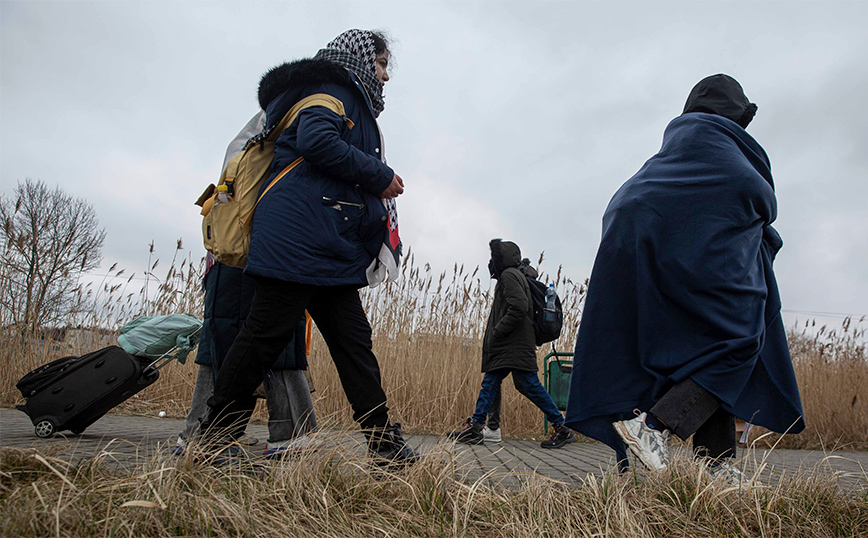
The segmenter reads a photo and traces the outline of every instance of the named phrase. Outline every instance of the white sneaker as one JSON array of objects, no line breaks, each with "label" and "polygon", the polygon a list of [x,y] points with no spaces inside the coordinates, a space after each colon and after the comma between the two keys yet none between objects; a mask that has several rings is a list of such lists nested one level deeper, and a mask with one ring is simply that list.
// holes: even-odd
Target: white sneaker
[{"label": "white sneaker", "polygon": [[650,428],[645,421],[647,414],[643,412],[639,413],[637,409],[637,418],[613,423],[613,427],[624,442],[638,459],[649,469],[658,470],[665,468],[669,464],[668,445],[670,434],[669,429],[661,431]]},{"label": "white sneaker", "polygon": [[709,475],[714,479],[721,479],[726,483],[733,486],[738,486],[748,481],[744,475],[736,466],[733,462],[727,459],[718,463],[712,463],[707,468]]},{"label": "white sneaker", "polygon": [[493,430],[488,428],[488,426],[485,426],[482,432],[483,436],[483,440],[487,442],[501,442],[502,438],[501,429],[499,428]]},{"label": "white sneaker", "polygon": [[316,433],[310,433],[293,438],[285,441],[275,442],[267,441],[264,456],[269,457],[280,457],[284,454],[290,455],[298,455],[305,452],[311,452],[317,450],[323,445],[323,440],[316,438]]}]

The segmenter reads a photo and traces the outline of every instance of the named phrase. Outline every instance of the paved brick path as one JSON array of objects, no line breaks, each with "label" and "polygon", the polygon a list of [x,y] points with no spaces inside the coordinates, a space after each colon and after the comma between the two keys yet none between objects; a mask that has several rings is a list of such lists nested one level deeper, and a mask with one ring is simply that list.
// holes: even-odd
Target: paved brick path
[{"label": "paved brick path", "polygon": [[[33,426],[26,415],[16,409],[0,409],[0,445],[22,448],[36,448],[73,461],[86,459],[107,448],[119,466],[134,464],[139,458],[152,456],[156,450],[167,450],[172,447],[184,422],[178,419],[110,415],[102,418],[80,435],[58,435],[53,438],[41,439],[35,436]],[[558,450],[540,449],[538,442],[507,440],[501,443],[472,446],[458,445],[453,454],[466,470],[467,478],[473,480],[488,473],[487,480],[511,484],[533,473],[569,483],[590,474],[600,475],[614,464],[613,451],[599,443],[575,443]],[[868,489],[868,452],[841,452],[825,453],[817,451],[782,450],[757,450],[743,459],[740,465],[749,472],[762,465],[762,477],[773,479],[782,475],[791,476],[798,472],[836,473],[846,487],[857,489]],[[407,441],[424,452],[430,450],[441,440],[435,436],[407,435]],[[250,449],[251,454],[261,453],[267,434],[266,425],[249,425],[248,433],[264,441]],[[359,447],[362,451],[361,436],[354,435]]]}]

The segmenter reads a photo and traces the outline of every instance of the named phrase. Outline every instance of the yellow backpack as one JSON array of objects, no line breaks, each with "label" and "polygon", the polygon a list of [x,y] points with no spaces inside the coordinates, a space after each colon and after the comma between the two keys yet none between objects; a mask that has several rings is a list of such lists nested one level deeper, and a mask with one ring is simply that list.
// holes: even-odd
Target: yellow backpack
[{"label": "yellow backpack", "polygon": [[[301,110],[314,106],[323,106],[340,115],[350,129],[354,123],[346,116],[342,101],[328,94],[314,94],[299,101],[288,111],[275,128],[264,138],[253,137],[244,147],[242,151],[229,160],[221,175],[217,186],[210,184],[195,204],[202,207],[201,213],[204,217],[202,226],[204,246],[221,263],[242,269],[246,264],[250,241],[250,227],[255,209],[262,197],[284,176],[302,161],[301,157],[283,169],[259,196],[262,183],[269,173],[274,156],[274,144],[280,134],[294,122]],[[229,201],[218,202],[217,197],[221,190],[231,196]]]}]

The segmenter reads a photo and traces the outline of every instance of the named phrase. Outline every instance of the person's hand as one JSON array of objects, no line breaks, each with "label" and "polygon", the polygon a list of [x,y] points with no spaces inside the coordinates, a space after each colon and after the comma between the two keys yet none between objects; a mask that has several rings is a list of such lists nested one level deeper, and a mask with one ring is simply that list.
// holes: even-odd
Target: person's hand
[{"label": "person's hand", "polygon": [[395,198],[404,192],[404,185],[403,181],[399,175],[395,174],[393,179],[390,185],[382,192],[380,196],[384,199],[388,199]]}]

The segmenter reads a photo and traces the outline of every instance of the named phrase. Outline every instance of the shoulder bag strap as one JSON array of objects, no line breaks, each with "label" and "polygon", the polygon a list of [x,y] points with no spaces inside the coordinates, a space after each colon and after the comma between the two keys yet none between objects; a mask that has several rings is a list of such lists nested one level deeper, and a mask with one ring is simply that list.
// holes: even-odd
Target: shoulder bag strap
[{"label": "shoulder bag strap", "polygon": [[[328,94],[323,93],[319,93],[308,96],[297,102],[285,115],[269,136],[268,140],[275,141],[285,129],[289,127],[297,118],[300,112],[307,108],[315,106],[322,106],[334,112],[340,116],[349,129],[353,129],[354,125],[351,119],[346,116],[343,104],[340,100]],[[280,172],[269,184],[262,192],[250,213],[244,224],[249,227],[252,223],[253,213],[264,195],[283,177],[295,167],[303,161],[303,157],[299,157]]]}]

